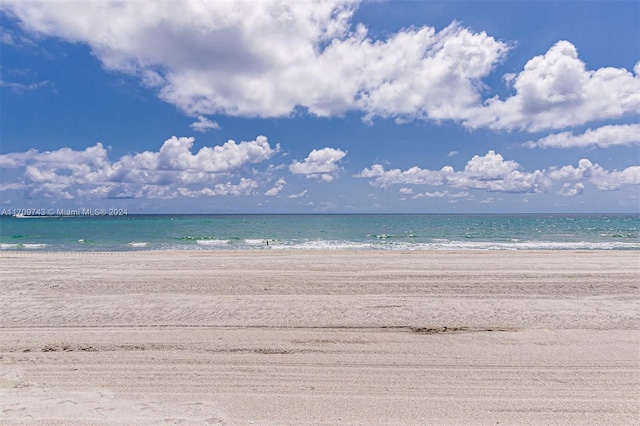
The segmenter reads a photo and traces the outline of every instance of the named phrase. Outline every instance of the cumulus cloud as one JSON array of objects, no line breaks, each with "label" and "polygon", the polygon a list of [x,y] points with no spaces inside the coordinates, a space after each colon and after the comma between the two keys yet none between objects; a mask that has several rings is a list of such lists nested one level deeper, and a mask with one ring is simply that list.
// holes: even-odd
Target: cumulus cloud
[{"label": "cumulus cloud", "polygon": [[[0,155],[0,167],[7,169],[25,168],[21,182],[30,197],[45,196],[70,198],[74,196],[98,198],[165,198],[228,195],[246,195],[255,189],[257,184],[253,179],[241,178],[237,183],[227,180],[247,165],[266,161],[279,151],[279,145],[272,147],[265,136],[258,136],[255,140],[236,143],[233,139],[215,147],[202,147],[195,155],[192,151],[194,138],[173,137],[165,141],[158,151],[148,151],[122,156],[118,161],[112,162],[108,159],[107,151],[101,143],[81,151],[64,148],[54,151],[42,152],[35,150]],[[219,181],[227,178],[226,182]]]},{"label": "cumulus cloud", "polygon": [[235,184],[229,181],[225,183],[219,183],[211,187],[202,188],[197,190],[190,190],[186,188],[178,188],[178,194],[183,197],[217,196],[231,196],[250,195],[253,190],[257,188],[258,184],[255,180],[246,178],[241,178],[239,183]]},{"label": "cumulus cloud", "polygon": [[284,2],[275,0],[261,1],[212,2],[160,0],[152,2],[123,2],[114,0],[97,2],[64,2],[5,0],[2,8],[17,18],[23,29],[39,36],[51,36],[87,44],[105,68],[135,75],[146,85],[157,89],[159,97],[193,116],[212,114],[270,117],[287,116],[300,107],[317,116],[339,115],[350,110],[363,110],[366,120],[377,116],[401,119],[459,119],[462,111],[479,102],[481,81],[507,53],[509,46],[482,32],[473,32],[455,23],[438,32],[432,27],[407,28],[380,40],[371,39],[364,25],[353,22],[353,15],[359,4],[351,0]]},{"label": "cumulus cloud", "polygon": [[568,183],[563,184],[562,188],[560,189],[559,194],[560,194],[567,197],[581,195],[584,191],[585,187],[583,183],[579,182],[574,184]]},{"label": "cumulus cloud", "polygon": [[333,181],[338,172],[341,170],[337,163],[348,154],[340,149],[330,148],[324,148],[319,150],[314,150],[306,157],[304,161],[300,161],[294,160],[289,167],[290,173],[304,175],[308,178],[313,179],[318,179],[327,182]]},{"label": "cumulus cloud", "polygon": [[459,120],[466,110],[481,101],[479,90],[482,78],[487,77],[498,62],[502,61],[510,47],[484,33],[474,33],[454,23],[439,32],[430,27],[403,30],[391,36],[384,42],[373,42],[365,38],[365,34],[357,35],[348,43],[340,62],[347,65],[360,60],[347,75],[361,75],[363,82],[356,81],[362,88],[358,96],[356,105],[366,113],[365,119],[376,117],[394,117],[399,121],[418,119],[442,120],[449,119]]},{"label": "cumulus cloud", "polygon": [[442,175],[445,169],[438,171],[425,170],[418,167],[413,167],[405,171],[397,169],[385,170],[383,165],[375,164],[370,168],[366,168],[354,177],[361,178],[373,178],[373,185],[385,188],[391,185],[398,184],[410,184],[419,185],[423,184],[439,186],[443,184],[443,180]]},{"label": "cumulus cloud", "polygon": [[361,178],[373,178],[373,184],[384,188],[394,184],[407,184],[441,186],[446,185],[459,188],[473,188],[494,191],[522,193],[529,192],[540,192],[546,184],[542,172],[538,170],[531,173],[526,173],[519,171],[520,165],[514,161],[506,161],[500,154],[490,151],[484,156],[475,156],[468,162],[463,171],[456,172],[451,166],[446,166],[437,171],[413,167],[405,171],[397,169],[385,170],[383,166],[377,164],[363,170],[355,176]]},{"label": "cumulus cloud", "polygon": [[23,167],[30,163],[36,163],[44,165],[49,165],[53,168],[57,168],[67,166],[73,170],[84,165],[91,167],[100,168],[108,163],[107,151],[100,142],[95,145],[82,151],[78,151],[67,148],[63,148],[53,151],[39,152],[38,150],[32,149],[25,152],[20,152],[0,155],[0,167],[5,168],[12,168]]},{"label": "cumulus cloud", "polygon": [[531,148],[539,147],[542,148],[566,148],[596,146],[603,148],[622,145],[627,146],[640,144],[640,124],[629,124],[625,125],[609,125],[587,130],[582,134],[576,135],[571,132],[564,132],[557,134],[552,134],[535,141],[526,142],[524,146]]},{"label": "cumulus cloud", "polygon": [[578,167],[568,165],[560,168],[552,169],[548,174],[550,178],[560,181],[580,181],[585,180],[593,184],[600,190],[615,190],[626,184],[636,185],[640,184],[640,166],[632,166],[620,171],[616,170],[610,171],[605,170],[600,165],[592,163],[589,159],[581,159],[578,163]]},{"label": "cumulus cloud", "polygon": [[349,111],[361,111],[365,120],[381,117],[393,118],[400,122],[411,120],[456,120],[471,128],[516,129],[531,131],[562,128],[640,113],[640,63],[631,71],[610,66],[590,71],[579,57],[576,47],[568,41],[559,41],[545,53],[530,59],[519,73],[506,75],[505,80],[516,92],[505,99],[483,99],[484,80],[504,60],[512,46],[483,32],[474,32],[455,22],[440,31],[428,26],[404,28],[381,39],[369,37],[367,26],[352,20],[360,2],[350,0],[281,2],[277,0],[217,2],[159,0],[152,2],[106,0],[98,2],[54,2],[43,0],[3,0],[1,8],[16,18],[24,30],[35,35],[57,37],[68,41],[87,44],[105,68],[137,76],[143,84],[156,89],[159,97],[193,116],[220,114],[236,116],[279,117],[291,115],[300,109],[316,116],[337,116]]},{"label": "cumulus cloud", "polygon": [[590,121],[617,118],[632,114],[640,114],[640,62],[636,64],[633,74],[625,69],[608,67],[595,70],[587,70],[584,62],[579,59],[576,47],[568,41],[559,41],[543,55],[535,57],[528,61],[520,73],[506,76],[507,82],[511,84],[516,93],[504,100],[493,98],[489,99],[481,106],[476,107],[464,121],[469,127],[488,127],[494,129],[520,129],[530,131],[538,131],[548,129],[556,129],[585,124]]},{"label": "cumulus cloud", "polygon": [[[394,185],[417,185],[444,186],[467,189],[481,189],[494,192],[519,193],[541,193],[546,191],[555,183],[575,182],[575,184],[565,185],[561,190],[562,195],[580,195],[584,189],[584,182],[589,182],[601,190],[615,190],[624,185],[640,185],[640,166],[633,166],[621,171],[616,170],[608,171],[586,159],[579,160],[578,167],[570,165],[559,168],[529,172],[522,171],[520,164],[511,160],[505,160],[500,154],[490,151],[485,156],[473,156],[462,171],[456,171],[450,166],[446,166],[439,170],[431,170],[413,167],[404,171],[397,169],[386,170],[382,165],[376,164],[364,169],[353,177],[370,179],[372,185],[384,188]],[[447,190],[415,194],[413,198],[430,197],[443,197],[453,195]]]},{"label": "cumulus cloud", "polygon": [[201,115],[197,117],[198,121],[192,123],[190,126],[193,130],[204,133],[209,130],[218,130],[221,128],[217,122],[214,122]]}]

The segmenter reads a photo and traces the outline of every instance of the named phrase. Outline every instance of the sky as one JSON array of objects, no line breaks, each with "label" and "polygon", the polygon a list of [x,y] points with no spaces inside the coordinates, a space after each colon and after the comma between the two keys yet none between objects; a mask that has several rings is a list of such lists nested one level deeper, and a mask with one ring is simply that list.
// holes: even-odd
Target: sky
[{"label": "sky", "polygon": [[132,213],[640,213],[640,2],[634,1],[165,1],[64,1],[0,0],[0,209],[125,209]]}]

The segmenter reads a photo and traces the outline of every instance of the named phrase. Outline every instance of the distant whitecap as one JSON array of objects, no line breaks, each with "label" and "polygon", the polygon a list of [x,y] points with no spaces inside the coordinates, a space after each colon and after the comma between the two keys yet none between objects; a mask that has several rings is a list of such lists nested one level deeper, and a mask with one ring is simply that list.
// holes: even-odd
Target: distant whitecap
[{"label": "distant whitecap", "polygon": [[31,244],[23,244],[22,246],[26,249],[38,249],[43,248],[48,246],[48,244],[41,244],[33,243]]},{"label": "distant whitecap", "polygon": [[197,240],[196,243],[197,245],[206,246],[221,246],[229,244],[228,240],[208,239],[206,240]]},{"label": "distant whitecap", "polygon": [[262,245],[266,244],[266,241],[268,240],[260,239],[248,239],[244,240],[247,245]]},{"label": "distant whitecap", "polygon": [[150,244],[147,242],[131,242],[127,244],[132,247],[146,247]]}]

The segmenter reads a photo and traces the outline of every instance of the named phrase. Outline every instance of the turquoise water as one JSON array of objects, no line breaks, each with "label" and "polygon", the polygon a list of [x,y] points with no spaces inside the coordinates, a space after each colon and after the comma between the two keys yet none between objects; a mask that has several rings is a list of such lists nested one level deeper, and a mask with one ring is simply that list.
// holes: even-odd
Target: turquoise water
[{"label": "turquoise water", "polygon": [[128,251],[151,250],[321,249],[398,250],[551,249],[640,250],[640,216],[636,215],[128,215],[124,216],[60,216],[19,218],[0,215],[0,249],[30,251]]}]

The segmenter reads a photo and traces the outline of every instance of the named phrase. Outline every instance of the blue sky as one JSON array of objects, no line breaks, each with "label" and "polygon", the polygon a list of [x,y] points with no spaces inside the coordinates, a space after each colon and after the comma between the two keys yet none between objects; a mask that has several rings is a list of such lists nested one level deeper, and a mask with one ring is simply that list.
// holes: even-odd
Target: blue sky
[{"label": "blue sky", "polygon": [[640,212],[640,1],[395,1],[357,2],[43,1],[0,0],[1,19],[0,82],[0,208],[127,208],[133,213],[428,212]]}]

